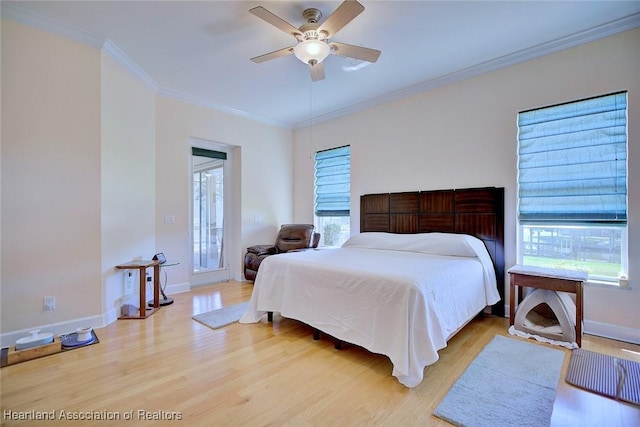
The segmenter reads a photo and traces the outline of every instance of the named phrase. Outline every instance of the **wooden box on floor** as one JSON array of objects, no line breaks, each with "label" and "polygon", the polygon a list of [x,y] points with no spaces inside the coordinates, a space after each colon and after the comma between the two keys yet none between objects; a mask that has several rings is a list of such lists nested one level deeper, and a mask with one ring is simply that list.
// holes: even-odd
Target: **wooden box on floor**
[{"label": "wooden box on floor", "polygon": [[45,345],[20,350],[16,350],[15,345],[8,348],[6,365],[11,365],[57,353],[62,351],[61,341],[60,337],[56,336],[53,342]]}]

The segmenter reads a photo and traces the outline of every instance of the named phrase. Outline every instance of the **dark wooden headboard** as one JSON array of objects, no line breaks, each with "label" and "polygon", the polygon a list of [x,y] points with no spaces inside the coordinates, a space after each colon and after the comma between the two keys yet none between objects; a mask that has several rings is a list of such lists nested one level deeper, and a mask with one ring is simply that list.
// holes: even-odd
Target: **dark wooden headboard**
[{"label": "dark wooden headboard", "polygon": [[443,232],[468,234],[483,240],[494,263],[501,300],[492,307],[492,314],[504,317],[504,276],[505,272],[504,255],[504,188],[487,187],[479,188],[371,194],[361,196],[360,224],[360,232],[422,233],[427,232]]}]

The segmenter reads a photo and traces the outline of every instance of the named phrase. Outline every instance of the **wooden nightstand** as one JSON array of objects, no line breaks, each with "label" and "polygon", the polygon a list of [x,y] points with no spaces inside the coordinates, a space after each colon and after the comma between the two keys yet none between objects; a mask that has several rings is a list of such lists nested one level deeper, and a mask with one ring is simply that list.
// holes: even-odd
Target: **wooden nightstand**
[{"label": "wooden nightstand", "polygon": [[581,271],[543,268],[539,267],[520,265],[515,265],[507,271],[510,277],[510,325],[514,325],[514,320],[516,308],[516,294],[518,294],[518,305],[522,300],[522,293],[518,291],[518,287],[525,287],[573,293],[576,295],[576,320],[575,324],[576,332],[576,343],[581,346],[583,311],[583,283],[588,279],[588,273]]}]

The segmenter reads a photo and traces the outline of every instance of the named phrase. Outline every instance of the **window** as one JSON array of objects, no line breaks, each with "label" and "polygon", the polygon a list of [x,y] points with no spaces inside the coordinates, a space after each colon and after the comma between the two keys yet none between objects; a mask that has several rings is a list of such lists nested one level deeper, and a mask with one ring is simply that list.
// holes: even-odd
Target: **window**
[{"label": "window", "polygon": [[314,194],[315,198],[314,221],[317,228],[321,235],[320,246],[341,246],[348,238],[350,234],[350,146],[345,146],[338,148],[317,152],[315,156],[315,183]]},{"label": "window", "polygon": [[627,93],[622,92],[604,96],[518,113],[518,219],[519,223],[518,258],[520,263],[545,267],[582,270],[588,272],[590,280],[615,281],[627,271]]}]

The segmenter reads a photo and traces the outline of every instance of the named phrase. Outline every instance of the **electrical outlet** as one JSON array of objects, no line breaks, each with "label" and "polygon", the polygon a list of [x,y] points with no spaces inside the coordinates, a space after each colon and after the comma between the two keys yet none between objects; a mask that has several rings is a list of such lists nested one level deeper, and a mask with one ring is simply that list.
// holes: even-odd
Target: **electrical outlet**
[{"label": "electrical outlet", "polygon": [[43,300],[43,310],[46,311],[51,311],[55,310],[56,306],[56,301],[54,296],[45,296]]},{"label": "electrical outlet", "polygon": [[135,291],[134,275],[132,271],[126,271],[125,274],[125,292],[123,292],[127,295],[129,294],[133,294]]}]

